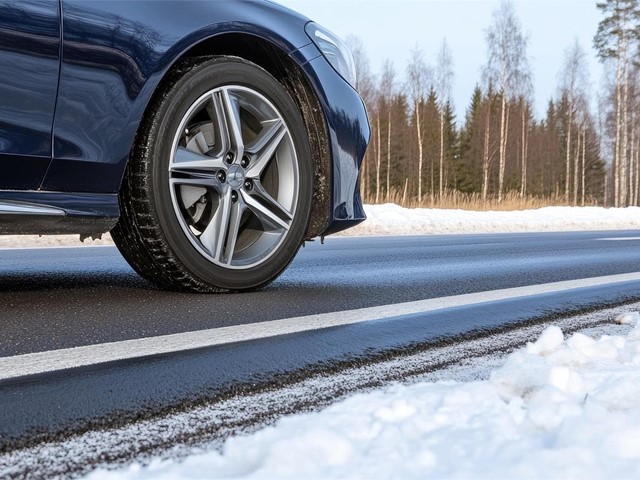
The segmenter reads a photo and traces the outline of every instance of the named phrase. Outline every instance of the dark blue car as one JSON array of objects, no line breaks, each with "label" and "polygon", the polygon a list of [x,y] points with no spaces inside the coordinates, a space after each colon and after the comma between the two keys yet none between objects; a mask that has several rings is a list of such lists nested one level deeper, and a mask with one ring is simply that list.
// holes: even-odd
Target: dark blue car
[{"label": "dark blue car", "polygon": [[341,231],[365,219],[358,189],[358,170],[370,136],[366,111],[355,89],[354,61],[344,43],[327,30],[296,13],[269,1],[247,0],[212,1],[0,0],[0,234],[80,234],[81,238],[110,232],[119,250],[137,272],[164,288],[198,292],[253,289],[264,285],[285,270],[304,240]]}]

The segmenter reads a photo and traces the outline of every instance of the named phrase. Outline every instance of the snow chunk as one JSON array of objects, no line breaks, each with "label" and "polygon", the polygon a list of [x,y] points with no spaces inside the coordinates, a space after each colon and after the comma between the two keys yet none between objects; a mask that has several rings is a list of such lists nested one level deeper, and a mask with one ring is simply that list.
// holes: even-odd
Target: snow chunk
[{"label": "snow chunk", "polygon": [[640,320],[640,312],[630,312],[623,314],[619,315],[615,318],[615,322],[620,324],[627,325],[635,326],[639,324]]},{"label": "snow chunk", "polygon": [[564,340],[564,336],[560,328],[556,326],[550,326],[542,333],[540,337],[535,343],[531,343],[527,345],[527,353],[535,355],[548,355],[556,351],[562,344]]}]

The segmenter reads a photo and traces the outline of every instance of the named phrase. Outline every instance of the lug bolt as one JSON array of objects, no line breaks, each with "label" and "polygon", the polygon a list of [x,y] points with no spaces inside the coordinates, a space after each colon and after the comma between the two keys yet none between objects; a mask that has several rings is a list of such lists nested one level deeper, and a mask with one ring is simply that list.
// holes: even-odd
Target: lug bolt
[{"label": "lug bolt", "polygon": [[244,168],[245,168],[249,165],[250,161],[250,158],[246,155],[244,155],[241,160],[240,165]]},{"label": "lug bolt", "polygon": [[222,183],[224,183],[226,180],[226,174],[223,170],[219,170],[216,176],[218,180]]},{"label": "lug bolt", "polygon": [[253,183],[250,179],[246,179],[243,186],[244,186],[244,189],[249,191],[253,189]]},{"label": "lug bolt", "polygon": [[233,163],[234,159],[234,155],[230,152],[226,154],[225,159],[226,163],[230,164]]},{"label": "lug bolt", "polygon": [[238,194],[234,189],[231,194],[231,199],[232,203],[236,203],[237,202],[239,197],[238,198]]}]

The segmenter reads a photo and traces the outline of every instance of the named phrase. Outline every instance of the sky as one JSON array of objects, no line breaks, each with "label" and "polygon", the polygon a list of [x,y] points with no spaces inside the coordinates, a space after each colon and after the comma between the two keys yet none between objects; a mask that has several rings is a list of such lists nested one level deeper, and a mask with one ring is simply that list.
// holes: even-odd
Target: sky
[{"label": "sky", "polygon": [[[353,34],[361,39],[371,64],[372,73],[379,73],[385,59],[393,61],[398,79],[403,80],[410,53],[416,46],[423,51],[425,60],[433,66],[438,51],[445,36],[453,55],[455,72],[452,95],[458,121],[462,121],[474,87],[480,81],[482,66],[486,64],[487,52],[485,37],[487,28],[492,24],[492,13],[499,7],[499,0],[277,0],[281,4],[298,11],[328,28],[343,38]],[[591,92],[594,98],[602,75],[602,69],[592,47],[594,35],[601,17],[594,0],[513,0],[523,30],[529,37],[528,54],[534,77],[534,107],[537,118],[544,116],[549,99],[556,96],[565,50],[577,39],[587,53],[591,76]]]}]

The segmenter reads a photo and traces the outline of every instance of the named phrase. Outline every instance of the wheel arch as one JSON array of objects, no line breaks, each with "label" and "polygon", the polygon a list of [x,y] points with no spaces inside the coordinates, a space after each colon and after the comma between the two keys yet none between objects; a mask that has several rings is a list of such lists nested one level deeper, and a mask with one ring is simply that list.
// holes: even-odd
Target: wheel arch
[{"label": "wheel arch", "polygon": [[261,37],[252,34],[236,33],[222,33],[206,38],[193,45],[175,58],[156,86],[143,113],[134,142],[133,150],[138,134],[149,117],[154,105],[165,89],[171,82],[183,62],[196,61],[200,57],[208,57],[216,55],[236,56],[254,63],[264,69],[287,88],[302,114],[309,137],[312,155],[313,169],[313,195],[312,208],[306,234],[307,240],[319,236],[326,230],[331,220],[332,167],[328,129],[319,98],[300,65],[279,46]]}]

